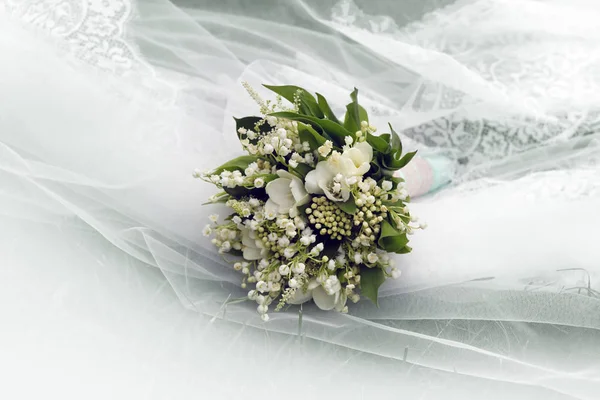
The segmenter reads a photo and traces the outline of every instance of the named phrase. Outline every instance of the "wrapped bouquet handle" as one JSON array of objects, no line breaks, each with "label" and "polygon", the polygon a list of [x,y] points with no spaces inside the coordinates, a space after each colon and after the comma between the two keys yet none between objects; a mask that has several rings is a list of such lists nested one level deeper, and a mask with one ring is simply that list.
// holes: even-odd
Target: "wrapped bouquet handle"
[{"label": "wrapped bouquet handle", "polygon": [[401,170],[397,171],[394,176],[404,179],[406,189],[410,197],[415,198],[434,192],[442,188],[451,182],[456,170],[456,164],[453,160],[440,154],[429,154],[431,155],[415,156],[411,162]]}]

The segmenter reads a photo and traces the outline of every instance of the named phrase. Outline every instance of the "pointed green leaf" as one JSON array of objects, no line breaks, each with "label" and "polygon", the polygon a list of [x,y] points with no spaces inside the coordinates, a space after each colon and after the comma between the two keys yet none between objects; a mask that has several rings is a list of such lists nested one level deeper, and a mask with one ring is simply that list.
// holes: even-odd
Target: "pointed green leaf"
[{"label": "pointed green leaf", "polygon": [[294,98],[299,91],[301,91],[299,96],[300,102],[300,113],[315,116],[321,119],[324,115],[313,95],[301,87],[290,85],[278,86],[266,85],[262,85],[266,88],[278,94],[292,103],[294,103]]},{"label": "pointed green leaf", "polygon": [[383,175],[381,168],[376,161],[375,159],[370,165],[371,167],[369,172],[369,176],[375,180],[379,180]]},{"label": "pointed green leaf", "polygon": [[355,214],[357,210],[357,206],[355,202],[354,196],[351,195],[349,199],[348,200],[344,202],[340,202],[336,203],[340,209],[346,213],[351,215]]},{"label": "pointed green leaf", "polygon": [[316,101],[312,95],[304,88],[292,85],[284,85],[280,86],[270,85],[262,85],[266,88],[274,92],[287,100],[292,103],[294,103],[294,99],[298,92],[303,92],[305,97],[312,97],[312,99],[316,104]]},{"label": "pointed green leaf", "polygon": [[409,241],[406,233],[399,231],[395,228],[385,219],[381,224],[381,229],[380,236],[378,240],[378,244],[380,248],[386,251],[396,253],[401,253],[404,248],[405,248]]},{"label": "pointed green leaf", "polygon": [[[253,131],[255,132],[256,124],[262,121],[262,117],[250,116],[249,117],[239,118],[234,118],[236,125],[236,132],[240,140],[244,139],[240,133],[239,134],[239,129],[242,128]],[[259,126],[259,130],[262,134],[267,132],[272,128],[268,124],[264,123]],[[253,140],[249,140],[251,143],[256,144],[259,138]]]},{"label": "pointed green leaf", "polygon": [[322,134],[324,130],[320,123],[321,121],[325,121],[327,120],[322,120],[311,116],[289,111],[282,112],[275,112],[268,115],[273,116],[279,118],[287,119],[304,123],[310,125],[320,134]]},{"label": "pointed green leaf", "polygon": [[313,151],[318,149],[322,145],[326,142],[326,139],[317,132],[316,132],[312,126],[299,122],[298,127],[299,137],[301,142],[308,142],[311,150]]},{"label": "pointed green leaf", "polygon": [[388,170],[395,171],[400,169],[404,167],[413,159],[417,152],[413,152],[407,153],[404,156],[399,158],[400,154],[399,152],[386,155],[383,160],[383,167]]},{"label": "pointed green leaf", "polygon": [[323,112],[325,117],[334,122],[341,125],[341,123],[331,109],[327,101],[321,94],[317,93],[316,93],[318,104]]},{"label": "pointed green leaf", "polygon": [[355,134],[348,131],[342,125],[326,119],[320,119],[313,117],[302,115],[292,112],[277,112],[275,113],[269,114],[278,118],[283,118],[306,123],[309,124],[322,133],[324,137],[329,138],[339,147],[345,146],[345,137],[349,136],[352,137],[353,141],[356,139]]},{"label": "pointed green leaf", "polygon": [[290,166],[290,170],[294,173],[300,178],[304,180],[304,179],[309,172],[313,170],[313,168],[308,165],[304,163],[298,163],[298,166],[295,168],[291,168]]},{"label": "pointed green leaf", "polygon": [[400,169],[407,165],[415,156],[417,153],[417,151],[413,151],[415,152],[410,152],[405,154],[398,162],[395,166],[398,169]]},{"label": "pointed green leaf", "polygon": [[385,275],[383,271],[379,268],[369,268],[365,266],[361,266],[360,272],[361,278],[360,284],[361,290],[361,295],[368,298],[378,307],[378,292],[379,288],[385,281]]},{"label": "pointed green leaf", "polygon": [[217,175],[226,170],[230,171],[239,170],[245,170],[250,164],[259,160],[259,156],[248,155],[244,156],[241,156],[231,160],[228,162],[222,165],[212,172]]},{"label": "pointed green leaf", "polygon": [[390,149],[390,145],[389,144],[384,138],[370,134],[368,134],[367,137],[367,141],[373,148],[375,150],[380,153],[385,154],[389,153]]},{"label": "pointed green leaf", "polygon": [[409,246],[405,246],[401,251],[397,252],[397,254],[406,254],[411,252],[412,250],[413,249]]},{"label": "pointed green leaf", "polygon": [[366,111],[363,107],[359,105],[358,100],[358,91],[356,87],[350,96],[353,101],[346,106],[346,113],[344,121],[344,127],[349,131],[354,133],[360,130],[362,121],[368,121],[368,115]]},{"label": "pointed green leaf", "polygon": [[391,146],[394,152],[396,152],[399,154],[403,153],[402,152],[402,145],[401,140],[398,134],[396,133],[391,124],[388,124],[390,128],[391,132]]}]

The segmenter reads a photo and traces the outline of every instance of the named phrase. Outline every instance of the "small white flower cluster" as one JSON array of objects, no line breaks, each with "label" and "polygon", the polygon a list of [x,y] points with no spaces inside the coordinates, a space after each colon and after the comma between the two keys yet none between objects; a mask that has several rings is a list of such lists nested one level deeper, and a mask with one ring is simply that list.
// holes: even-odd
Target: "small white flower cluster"
[{"label": "small white flower cluster", "polygon": [[[228,170],[222,170],[219,174],[211,172],[203,174],[195,174],[194,177],[199,177],[215,185],[220,188],[233,188],[241,186],[246,187],[261,187],[265,185],[263,175],[271,174],[277,169],[267,161],[259,160],[248,165],[243,172],[237,169],[232,171]],[[262,185],[259,184],[262,180]]]},{"label": "small white flower cluster", "polygon": [[[282,294],[290,300],[291,295],[301,288],[308,277],[305,264],[301,262],[296,262],[288,264],[271,263],[265,259],[261,259],[258,263],[257,268],[249,280],[256,281],[256,289],[252,290],[248,292],[248,299],[255,301],[258,305],[257,310],[265,322],[269,319],[268,313],[270,304]],[[288,288],[284,289],[285,285]]]},{"label": "small white flower cluster", "polygon": [[[329,135],[312,132],[311,144],[300,139],[308,128],[298,122],[270,115],[278,109],[283,110],[280,97],[276,104],[264,100],[246,84],[246,88],[259,105],[264,117],[252,117],[244,120],[256,122],[254,126],[239,127],[238,132],[243,148],[250,154],[248,164],[238,158],[232,163],[201,177],[224,190],[210,200],[224,202],[234,212],[220,224],[217,216],[211,216],[212,224],[205,226],[204,235],[213,235],[212,242],[222,252],[244,257],[232,266],[243,275],[242,288],[253,285],[246,297],[255,302],[262,321],[269,321],[269,309],[280,310],[287,305],[301,304],[311,300],[322,310],[348,311],[347,301],[358,302],[363,295],[373,299],[373,290],[366,291],[368,285],[376,291],[382,277],[399,278],[400,272],[385,249],[399,253],[409,251],[406,235],[427,226],[410,215],[405,203],[409,197],[404,183],[396,178],[391,178],[384,168],[387,155],[377,150],[381,148],[371,135],[377,130],[364,120],[354,134],[347,133],[342,143]],[[315,102],[299,89],[293,96],[293,114],[302,114],[301,110],[311,115]],[[274,87],[290,101],[290,87]],[[401,152],[395,135],[395,150]],[[246,190],[228,190],[240,186]]]},{"label": "small white flower cluster", "polygon": [[242,249],[242,239],[239,230],[232,224],[224,224],[218,225],[218,215],[211,215],[210,218],[214,225],[206,225],[203,231],[204,236],[209,236],[214,233],[215,237],[211,241],[215,246],[219,248],[219,253],[221,254],[229,252],[233,249],[238,251]]},{"label": "small white flower cluster", "polygon": [[[297,168],[300,162],[310,166],[314,166],[315,159],[307,142],[300,142],[298,132],[298,126],[297,122],[278,118],[271,116],[267,116],[262,122],[263,129],[261,133],[260,127],[253,129],[239,128],[238,132],[242,137],[241,142],[244,148],[252,155],[269,156],[275,157],[278,161],[286,163],[293,168]],[[269,130],[264,129],[265,122],[269,128]]]}]

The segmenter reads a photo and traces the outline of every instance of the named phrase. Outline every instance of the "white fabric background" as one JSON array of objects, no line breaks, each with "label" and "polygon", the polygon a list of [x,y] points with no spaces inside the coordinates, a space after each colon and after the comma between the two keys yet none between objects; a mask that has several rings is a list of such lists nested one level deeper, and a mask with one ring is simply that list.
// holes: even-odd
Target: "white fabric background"
[{"label": "white fabric background", "polygon": [[[3,390],[9,398],[33,398],[41,394],[65,398],[230,398],[281,395],[292,397],[396,398],[400,395],[421,398],[594,398],[599,386],[597,276],[598,176],[594,136],[578,137],[581,120],[592,135],[598,83],[593,68],[598,47],[594,4],[551,2],[463,1],[442,9],[432,2],[411,10],[377,1],[366,15],[349,4],[294,2],[256,7],[208,4],[184,10],[164,0],[131,3],[125,1],[5,0],[0,27],[0,125],[2,297],[2,368],[8,378]],[[242,78],[256,84],[293,82],[324,92],[337,107],[346,101],[348,87],[357,86],[379,126],[388,119],[406,130],[422,128],[436,136],[435,121],[484,119],[509,130],[472,139],[503,139],[509,150],[498,153],[483,145],[466,149],[450,139],[426,146],[406,138],[411,146],[470,159],[463,180],[482,175],[495,178],[473,181],[414,205],[415,212],[427,219],[432,229],[414,238],[415,253],[402,259],[405,279],[384,288],[381,310],[360,303],[347,318],[306,309],[299,344],[297,309],[275,316],[267,326],[259,322],[250,305],[222,306],[239,279],[214,253],[200,233],[209,210],[198,206],[211,190],[190,178],[194,167],[208,167],[236,153],[231,116],[248,114],[253,106],[238,85]],[[534,139],[534,151],[514,147],[513,137]],[[512,61],[522,69],[496,68],[499,61]],[[465,131],[454,128],[439,134],[451,139]],[[523,127],[523,115],[537,123]]]}]

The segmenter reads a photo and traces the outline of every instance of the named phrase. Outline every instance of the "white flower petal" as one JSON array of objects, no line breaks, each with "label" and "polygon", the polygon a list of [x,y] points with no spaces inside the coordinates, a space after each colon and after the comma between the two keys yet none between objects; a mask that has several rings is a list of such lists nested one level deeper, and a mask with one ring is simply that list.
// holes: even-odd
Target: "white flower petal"
[{"label": "white flower petal", "polygon": [[305,187],[308,193],[317,194],[323,194],[323,190],[321,188],[318,183],[318,178],[316,170],[311,170],[307,175],[305,179]]},{"label": "white flower petal", "polygon": [[339,312],[341,312],[345,306],[347,301],[347,296],[344,290],[340,292],[338,292],[339,294],[338,298],[335,304],[335,310]]},{"label": "white flower petal", "polygon": [[289,304],[297,305],[302,304],[312,299],[312,290],[308,289],[305,293],[302,288],[298,288],[295,292],[294,294],[288,301]]},{"label": "white flower petal", "polygon": [[311,291],[320,286],[320,283],[315,279],[314,279],[310,281],[308,285],[308,290],[310,290]]},{"label": "white flower petal", "polygon": [[281,204],[289,200],[291,196],[290,186],[291,180],[284,178],[277,178],[267,184],[266,189],[267,194],[271,200],[278,204]]},{"label": "white flower petal", "polygon": [[323,287],[319,286],[312,291],[313,299],[316,305],[322,310],[331,310],[335,307],[336,303],[336,296],[327,294]]},{"label": "white flower petal", "polygon": [[244,247],[243,251],[243,255],[244,259],[250,261],[254,260],[258,260],[262,258],[261,251],[261,249],[249,247]]},{"label": "white flower petal", "polygon": [[267,215],[270,214],[277,214],[280,206],[271,199],[269,199],[266,203],[264,207],[265,207],[265,212]]},{"label": "white flower petal", "polygon": [[294,175],[285,170],[277,170],[277,175],[281,178],[289,179],[292,180],[295,178],[297,179]]},{"label": "white flower petal", "polygon": [[363,162],[365,162],[369,163],[372,161],[373,157],[373,148],[366,142],[359,142],[353,147],[356,149],[360,150],[364,157]]},{"label": "white flower petal", "polygon": [[290,186],[291,192],[295,201],[297,206],[305,204],[310,201],[310,197],[305,189],[303,184],[301,180],[297,178],[292,179]]}]

